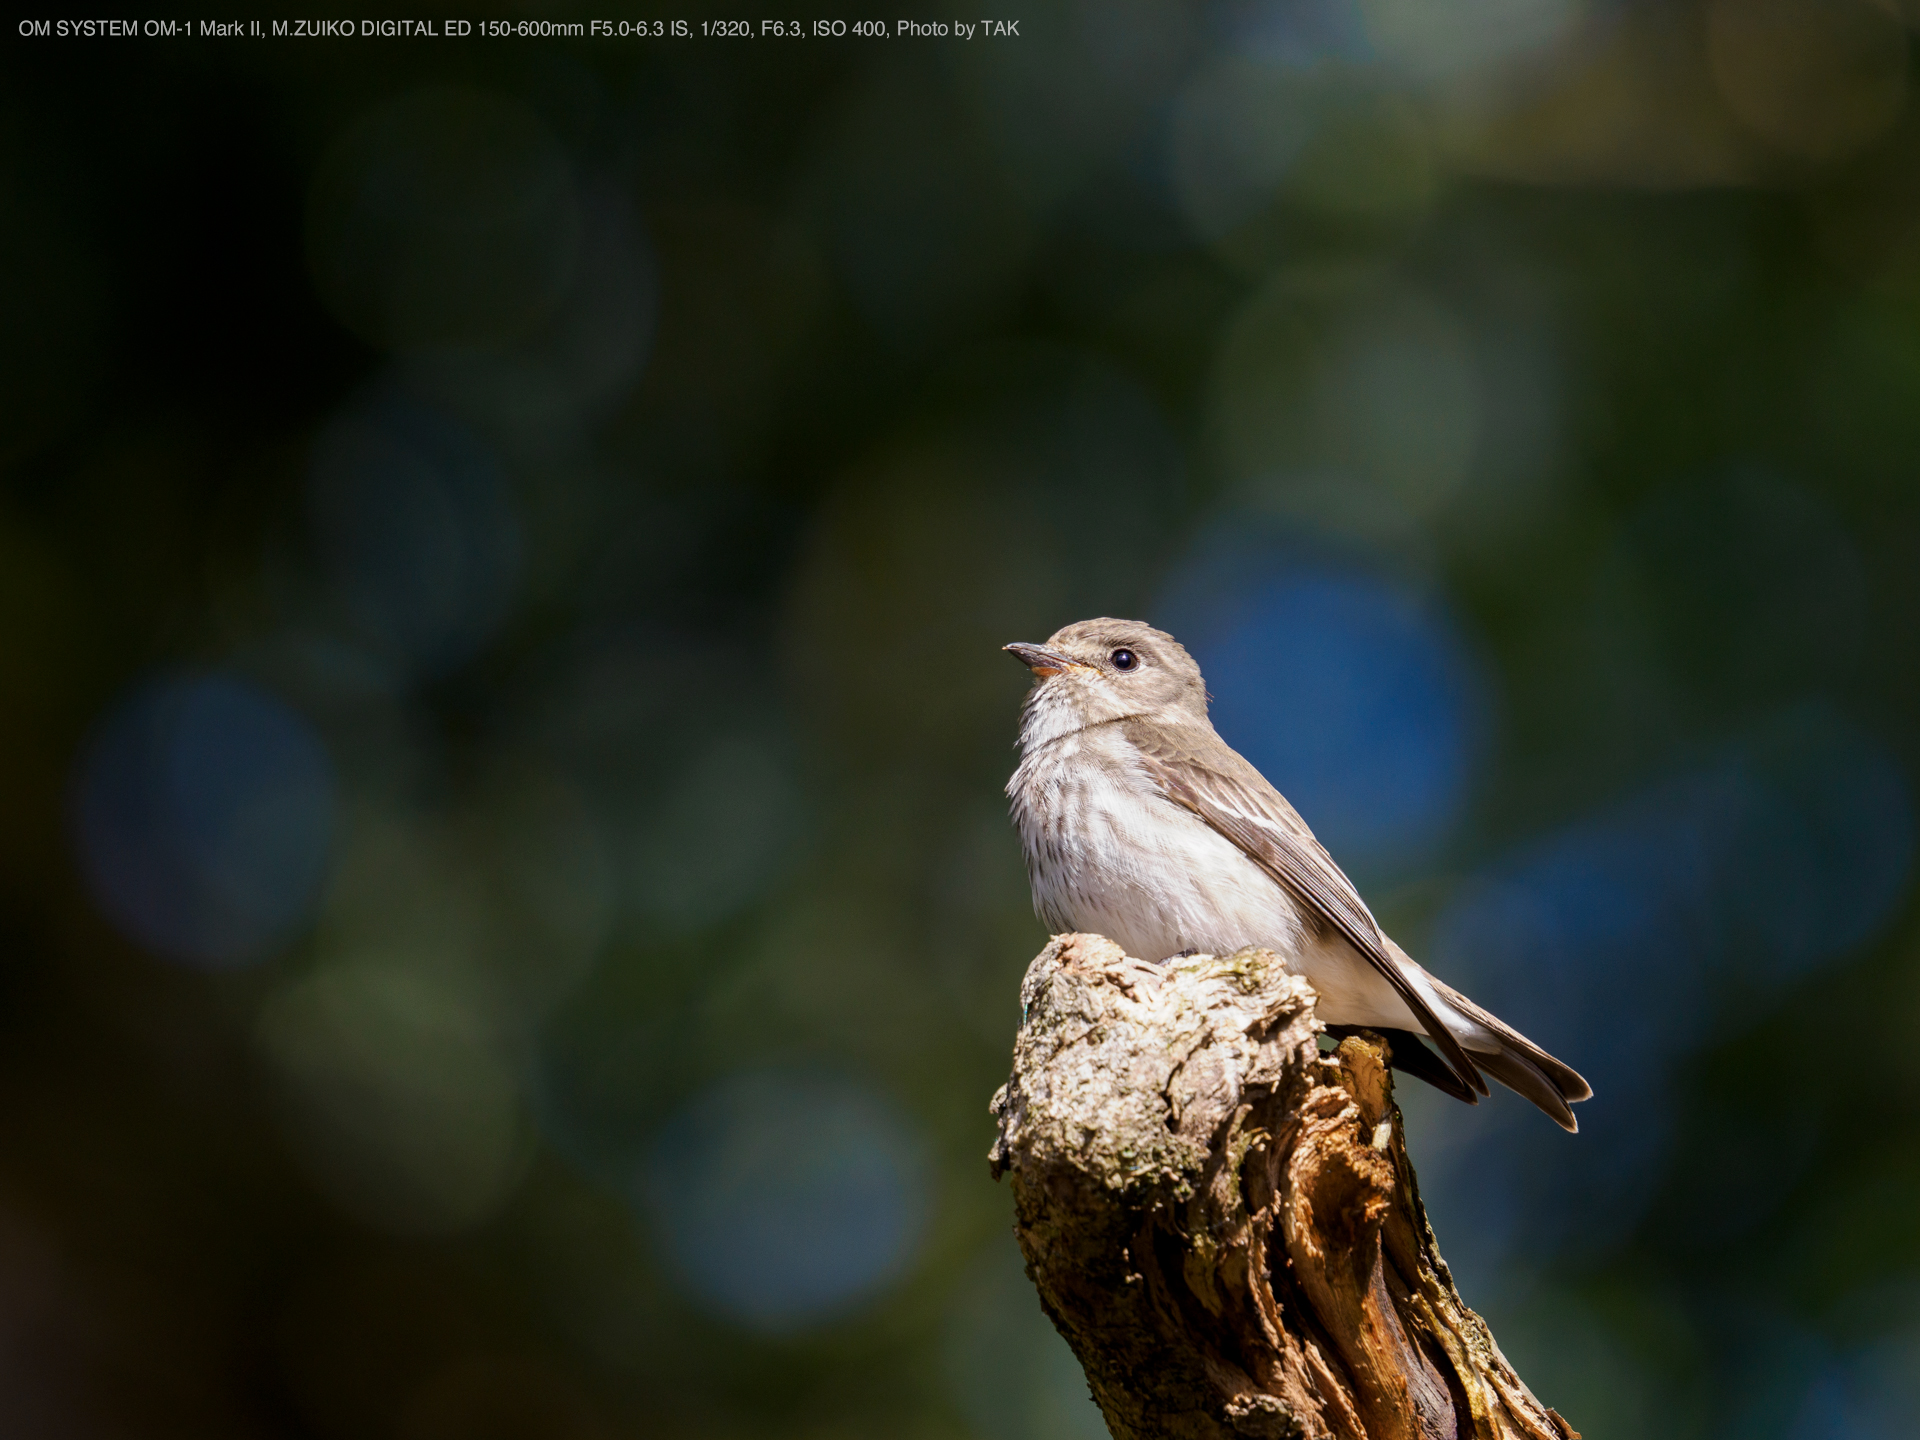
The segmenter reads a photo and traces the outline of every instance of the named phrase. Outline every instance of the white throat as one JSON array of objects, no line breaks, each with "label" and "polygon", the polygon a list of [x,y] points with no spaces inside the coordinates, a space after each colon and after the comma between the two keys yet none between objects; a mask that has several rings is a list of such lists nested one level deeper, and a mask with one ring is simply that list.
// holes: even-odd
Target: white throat
[{"label": "white throat", "polygon": [[[1043,683],[1031,695],[1022,712],[1018,743],[1023,754],[1031,754],[1067,736],[1086,729],[1096,722],[1089,719],[1079,699],[1066,686]],[[1102,717],[1102,721],[1120,717]]]}]

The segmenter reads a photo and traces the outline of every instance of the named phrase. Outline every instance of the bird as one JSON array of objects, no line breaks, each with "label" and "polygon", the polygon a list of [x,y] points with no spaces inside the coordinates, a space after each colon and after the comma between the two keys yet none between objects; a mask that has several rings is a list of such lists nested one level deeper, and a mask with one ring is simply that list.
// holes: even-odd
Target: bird
[{"label": "bird", "polygon": [[1579,1129],[1570,1105],[1592,1097],[1591,1087],[1577,1072],[1417,963],[1384,932],[1353,884],[1284,796],[1214,731],[1200,667],[1175,638],[1141,621],[1100,618],[1068,624],[1043,644],[1015,643],[1003,647],[1029,668],[1034,680],[1021,709],[1018,764],[1006,788],[1029,875],[1036,913],[1052,932],[1100,933],[1140,959],[1159,962],[1194,954],[1226,955],[1248,946],[1270,949],[1315,988],[1320,1020],[1336,1035],[1367,1028],[1387,1037],[1393,1065],[1470,1105],[1490,1094],[1487,1075],[1526,1098],[1570,1133]]}]

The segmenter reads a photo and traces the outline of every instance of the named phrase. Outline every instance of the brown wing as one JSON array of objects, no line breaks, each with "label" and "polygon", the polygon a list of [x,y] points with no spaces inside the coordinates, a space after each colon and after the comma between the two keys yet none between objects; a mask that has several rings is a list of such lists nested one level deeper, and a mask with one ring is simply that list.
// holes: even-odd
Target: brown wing
[{"label": "brown wing", "polygon": [[1252,859],[1315,917],[1331,926],[1395,988],[1463,1083],[1481,1096],[1489,1093],[1485,1080],[1459,1043],[1388,953],[1389,943],[1354,886],[1315,838],[1295,810],[1254,767],[1206,728],[1165,726],[1132,719],[1121,722],[1148,773],[1168,798],[1193,812]]}]

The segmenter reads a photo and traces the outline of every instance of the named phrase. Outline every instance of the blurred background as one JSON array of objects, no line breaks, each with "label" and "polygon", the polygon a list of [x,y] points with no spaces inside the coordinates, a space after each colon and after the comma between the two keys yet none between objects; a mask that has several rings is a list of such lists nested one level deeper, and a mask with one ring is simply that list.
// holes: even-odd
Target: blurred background
[{"label": "blurred background", "polygon": [[1002,795],[1026,674],[997,648],[1094,614],[1144,617],[1184,638],[1207,669],[1220,731],[1289,793],[1408,949],[1592,1078],[1575,1139],[1505,1092],[1471,1110],[1407,1085],[1409,1134],[1444,1252],[1523,1376],[1587,1435],[1857,1440],[1920,1431],[1920,978],[1912,884],[1920,729],[1920,142],[1910,0],[1027,0],[1016,39],[698,39],[470,38],[3,40],[0,123],[0,1429],[7,1436],[1097,1438],[1103,1427],[1031,1294],[984,1158],[1027,963],[1042,943]]}]

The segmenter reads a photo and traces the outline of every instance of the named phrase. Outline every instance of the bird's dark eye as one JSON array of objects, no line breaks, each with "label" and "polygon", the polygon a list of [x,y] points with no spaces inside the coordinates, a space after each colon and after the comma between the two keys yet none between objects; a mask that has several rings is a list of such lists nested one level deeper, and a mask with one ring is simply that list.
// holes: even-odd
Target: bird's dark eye
[{"label": "bird's dark eye", "polygon": [[1123,647],[1112,651],[1109,658],[1114,669],[1121,671],[1129,671],[1135,668],[1139,662],[1136,653]]}]

